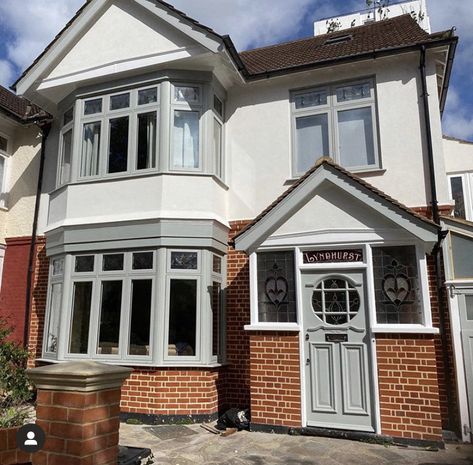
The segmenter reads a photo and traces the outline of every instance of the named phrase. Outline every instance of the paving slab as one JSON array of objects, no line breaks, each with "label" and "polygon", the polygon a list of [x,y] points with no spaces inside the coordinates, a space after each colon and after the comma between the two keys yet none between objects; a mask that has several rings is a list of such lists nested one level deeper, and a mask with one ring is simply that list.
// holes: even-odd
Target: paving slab
[{"label": "paving slab", "polygon": [[335,465],[473,465],[473,446],[452,444],[447,445],[446,449],[435,452],[417,448],[409,448],[371,444],[339,439],[259,433],[239,432],[227,437],[218,436],[204,430],[198,425],[186,425],[181,436],[174,427],[171,433],[161,435],[161,439],[150,433],[148,426],[122,424],[120,430],[120,445],[151,448],[156,459],[155,463],[161,465]]}]

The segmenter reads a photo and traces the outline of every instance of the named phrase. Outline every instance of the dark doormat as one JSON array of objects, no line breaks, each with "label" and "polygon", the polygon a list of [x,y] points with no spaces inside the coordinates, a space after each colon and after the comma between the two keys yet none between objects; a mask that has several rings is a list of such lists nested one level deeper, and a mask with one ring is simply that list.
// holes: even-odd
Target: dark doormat
[{"label": "dark doormat", "polygon": [[166,426],[161,426],[144,428],[146,431],[152,434],[162,440],[176,439],[181,437],[194,435],[198,433],[186,426],[182,425],[164,425]]}]

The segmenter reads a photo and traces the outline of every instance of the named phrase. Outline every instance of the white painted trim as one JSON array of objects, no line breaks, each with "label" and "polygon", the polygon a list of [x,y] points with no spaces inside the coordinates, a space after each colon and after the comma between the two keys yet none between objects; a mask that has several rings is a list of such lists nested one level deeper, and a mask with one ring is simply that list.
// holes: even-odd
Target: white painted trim
[{"label": "white painted trim", "polygon": [[249,288],[250,294],[250,304],[251,326],[258,326],[258,296],[257,267],[257,253],[252,253],[249,258],[250,270]]},{"label": "white painted trim", "polygon": [[302,330],[299,324],[293,323],[254,323],[256,324],[245,325],[244,327],[245,331],[291,331],[298,332]]},{"label": "white painted trim", "polygon": [[426,327],[422,325],[407,325],[394,324],[390,325],[374,325],[372,328],[372,332],[376,334],[378,333],[401,334],[439,334],[440,332],[438,328],[432,327]]},{"label": "white painted trim", "polygon": [[205,51],[200,47],[189,47],[187,48],[182,48],[169,52],[163,52],[147,56],[113,62],[104,65],[89,69],[80,71],[62,76],[43,80],[38,87],[39,91],[74,83],[81,81],[89,80],[133,70],[192,57],[203,54]]}]

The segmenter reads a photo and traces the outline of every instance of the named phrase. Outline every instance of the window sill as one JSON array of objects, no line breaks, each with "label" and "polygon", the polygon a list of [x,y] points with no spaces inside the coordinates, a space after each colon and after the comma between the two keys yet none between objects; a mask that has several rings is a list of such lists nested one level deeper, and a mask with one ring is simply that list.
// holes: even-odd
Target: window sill
[{"label": "window sill", "polygon": [[227,362],[206,364],[194,362],[170,363],[157,363],[140,361],[120,360],[114,360],[98,359],[86,358],[80,359],[74,358],[62,360],[58,360],[50,358],[39,358],[34,361],[43,363],[58,364],[76,361],[91,361],[108,364],[109,365],[117,365],[131,367],[140,367],[163,368],[195,368],[210,369],[224,367],[230,364]]},{"label": "window sill", "polygon": [[299,332],[302,330],[298,324],[286,323],[269,323],[267,324],[255,324],[245,325],[244,328],[245,331],[290,331]]},{"label": "window sill", "polygon": [[376,334],[384,333],[395,334],[430,334],[435,335],[440,333],[439,328],[420,326],[422,325],[377,325],[370,330]]}]

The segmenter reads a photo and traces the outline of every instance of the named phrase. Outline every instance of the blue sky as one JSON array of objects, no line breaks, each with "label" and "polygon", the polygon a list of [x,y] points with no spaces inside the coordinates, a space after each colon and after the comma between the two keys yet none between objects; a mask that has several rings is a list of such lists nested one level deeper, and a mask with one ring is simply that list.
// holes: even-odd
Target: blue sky
[{"label": "blue sky", "polygon": [[[366,0],[166,0],[221,34],[230,34],[239,50],[310,36],[313,32],[313,20],[338,15],[364,8]],[[0,0],[0,84],[10,85],[25,67],[27,67],[61,29],[79,7],[83,4],[84,0]],[[427,0],[432,29],[436,31],[456,27],[460,40],[444,118],[444,133],[473,141],[473,30],[473,2],[469,0]]]}]

